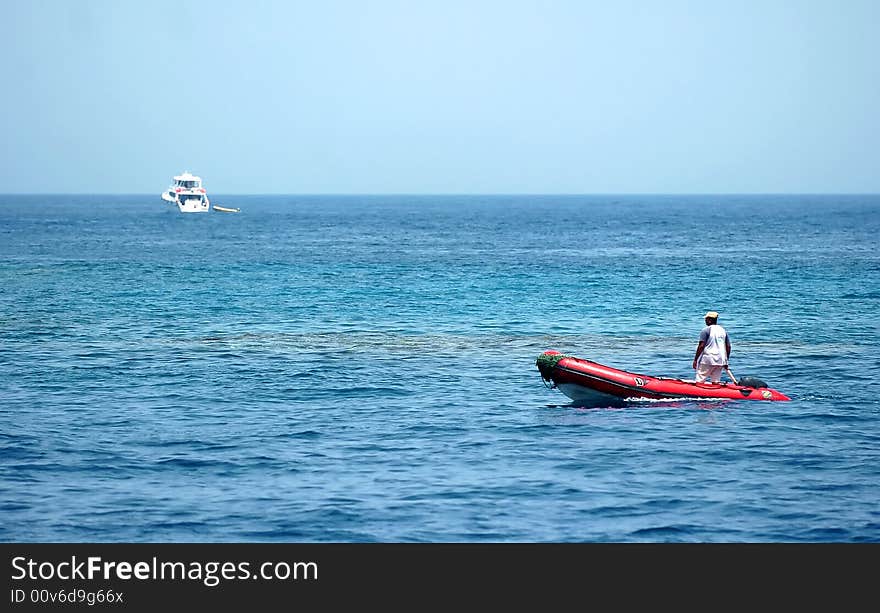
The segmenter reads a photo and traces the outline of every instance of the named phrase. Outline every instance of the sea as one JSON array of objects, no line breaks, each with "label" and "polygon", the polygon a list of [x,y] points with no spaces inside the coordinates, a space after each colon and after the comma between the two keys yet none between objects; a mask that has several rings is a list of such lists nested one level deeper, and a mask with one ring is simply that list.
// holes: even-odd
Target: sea
[{"label": "sea", "polygon": [[[0,195],[0,542],[394,542],[735,542],[879,542],[880,536],[880,395],[877,316],[880,304],[880,195],[212,195],[213,204],[241,209],[239,213],[182,214],[155,195]],[[542,380],[534,362],[548,348],[650,376],[693,378],[692,359],[707,310],[716,310],[732,341],[731,369],[735,376],[757,376],[792,398],[791,402],[717,401],[631,402],[622,407],[580,406]]]}]

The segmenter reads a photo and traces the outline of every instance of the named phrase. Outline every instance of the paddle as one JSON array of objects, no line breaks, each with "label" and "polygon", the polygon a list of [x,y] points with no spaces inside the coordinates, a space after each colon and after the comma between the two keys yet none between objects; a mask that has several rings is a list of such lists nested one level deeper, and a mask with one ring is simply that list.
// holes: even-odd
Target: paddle
[{"label": "paddle", "polygon": [[730,369],[729,366],[725,366],[725,370],[728,375],[732,381],[734,385],[738,384],[736,379]]}]

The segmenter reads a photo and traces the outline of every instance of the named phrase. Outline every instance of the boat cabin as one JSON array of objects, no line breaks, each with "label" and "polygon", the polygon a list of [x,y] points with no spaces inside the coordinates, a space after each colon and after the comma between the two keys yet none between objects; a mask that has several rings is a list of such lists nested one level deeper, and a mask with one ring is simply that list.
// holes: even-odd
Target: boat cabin
[{"label": "boat cabin", "polygon": [[178,188],[192,190],[201,188],[201,178],[185,172],[183,175],[177,176],[174,177],[174,188]]}]

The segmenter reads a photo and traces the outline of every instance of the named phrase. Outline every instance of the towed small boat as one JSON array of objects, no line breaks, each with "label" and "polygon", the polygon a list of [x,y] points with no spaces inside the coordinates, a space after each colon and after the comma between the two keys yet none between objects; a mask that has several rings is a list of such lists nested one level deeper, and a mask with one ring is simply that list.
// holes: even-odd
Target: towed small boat
[{"label": "towed small boat", "polygon": [[791,399],[777,390],[769,388],[764,382],[755,377],[741,377],[737,383],[717,383],[688,381],[676,378],[656,377],[632,373],[552,350],[547,350],[536,359],[536,364],[543,380],[559,390],[574,401],[595,406],[610,405],[619,405],[628,400],[641,399],[655,400],[672,399],[686,399],[701,400],[710,399],[776,401],[786,401]]},{"label": "towed small boat", "polygon": [[232,208],[215,205],[212,206],[212,207],[214,211],[232,213],[236,213],[240,212],[240,208]]}]

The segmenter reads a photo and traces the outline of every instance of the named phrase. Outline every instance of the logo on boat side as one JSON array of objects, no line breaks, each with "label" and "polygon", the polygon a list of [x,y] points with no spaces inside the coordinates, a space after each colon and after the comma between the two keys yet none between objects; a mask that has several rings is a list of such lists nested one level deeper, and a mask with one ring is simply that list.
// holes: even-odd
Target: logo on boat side
[{"label": "logo on boat side", "polygon": [[772,397],[772,393],[766,390],[765,389],[762,393],[763,398],[768,399],[769,399]]},{"label": "logo on boat side", "polygon": [[636,385],[640,387],[644,386],[645,384],[645,380],[639,377],[635,377],[634,380]]}]

